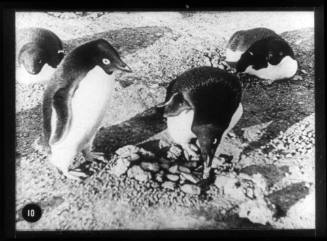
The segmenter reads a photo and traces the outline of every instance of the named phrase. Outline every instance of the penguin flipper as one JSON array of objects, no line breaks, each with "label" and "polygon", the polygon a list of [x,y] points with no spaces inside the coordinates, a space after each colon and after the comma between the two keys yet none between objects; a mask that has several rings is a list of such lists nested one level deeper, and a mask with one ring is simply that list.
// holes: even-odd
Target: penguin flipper
[{"label": "penguin flipper", "polygon": [[51,139],[51,144],[55,143],[62,138],[70,123],[71,118],[70,111],[71,96],[70,93],[69,88],[61,88],[54,94],[53,99],[53,105],[54,109],[56,112],[57,116],[57,120],[54,134],[52,138]]}]

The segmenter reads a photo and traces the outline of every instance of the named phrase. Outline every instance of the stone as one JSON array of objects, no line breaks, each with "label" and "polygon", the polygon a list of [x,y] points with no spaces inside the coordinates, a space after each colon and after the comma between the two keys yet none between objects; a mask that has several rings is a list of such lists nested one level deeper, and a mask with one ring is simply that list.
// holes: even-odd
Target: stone
[{"label": "stone", "polygon": [[136,146],[132,145],[127,145],[123,147],[122,147],[118,149],[117,149],[115,153],[121,157],[127,157],[131,156],[132,153],[136,153],[138,152],[140,148]]},{"label": "stone", "polygon": [[195,176],[191,174],[183,173],[181,173],[181,177],[182,176],[187,180],[195,184],[199,182],[201,180]]},{"label": "stone", "polygon": [[128,177],[133,178],[141,182],[143,182],[147,181],[151,178],[151,174],[149,172],[145,171],[140,167],[136,165],[129,169],[127,173]]},{"label": "stone", "polygon": [[246,197],[241,186],[241,183],[239,179],[237,178],[229,176],[219,175],[221,176],[217,176],[214,183],[216,187],[218,187],[220,193],[236,200],[240,200],[241,201],[246,200]]},{"label": "stone", "polygon": [[140,164],[142,168],[143,169],[147,171],[156,172],[160,171],[159,170],[159,165],[158,163],[146,162],[141,162],[141,164]]},{"label": "stone", "polygon": [[123,158],[119,158],[110,170],[110,172],[116,176],[118,176],[118,177],[125,173],[128,169],[130,165],[130,163],[127,159]]},{"label": "stone", "polygon": [[167,170],[169,169],[170,165],[165,163],[161,163],[160,166],[162,169]]},{"label": "stone", "polygon": [[193,161],[187,161],[189,162],[185,162],[183,165],[188,168],[192,169],[197,167],[198,163],[199,162]]},{"label": "stone", "polygon": [[162,183],[161,187],[162,185],[162,187],[167,189],[174,190],[175,188],[175,183],[170,181],[165,181],[167,182]]},{"label": "stone", "polygon": [[295,75],[293,78],[293,80],[299,81],[303,80],[303,77],[299,75]]},{"label": "stone", "polygon": [[164,182],[163,181],[163,175],[161,173],[157,173],[155,177],[155,180],[160,183]]},{"label": "stone", "polygon": [[171,166],[168,170],[170,173],[175,174],[179,173],[178,169],[178,165],[175,165]]},{"label": "stone", "polygon": [[167,158],[172,159],[177,159],[182,156],[182,150],[178,147],[174,145],[170,147],[168,152],[167,153]]},{"label": "stone", "polygon": [[187,173],[191,173],[190,169],[186,167],[182,166],[179,166],[178,169],[180,172]]},{"label": "stone", "polygon": [[131,162],[139,160],[141,158],[139,154],[135,153],[131,154],[129,158],[128,157],[129,161],[133,161]]},{"label": "stone", "polygon": [[168,174],[166,175],[167,179],[169,179],[171,181],[175,182],[179,180],[179,176],[177,175],[172,174]]},{"label": "stone", "polygon": [[181,190],[186,193],[193,195],[198,195],[202,192],[201,191],[200,187],[199,187],[195,185],[189,184],[185,184],[181,186]]}]

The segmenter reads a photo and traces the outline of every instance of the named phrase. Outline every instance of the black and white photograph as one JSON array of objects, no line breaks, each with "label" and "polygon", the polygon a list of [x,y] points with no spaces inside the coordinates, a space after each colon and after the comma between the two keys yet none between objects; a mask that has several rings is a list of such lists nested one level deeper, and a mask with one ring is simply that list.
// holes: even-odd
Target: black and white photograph
[{"label": "black and white photograph", "polygon": [[263,230],[316,229],[315,138],[315,18],[313,10],[261,11],[216,10],[177,11],[15,11],[15,109],[16,113],[15,206],[15,231],[93,231],[128,230],[225,230],[236,229]]}]

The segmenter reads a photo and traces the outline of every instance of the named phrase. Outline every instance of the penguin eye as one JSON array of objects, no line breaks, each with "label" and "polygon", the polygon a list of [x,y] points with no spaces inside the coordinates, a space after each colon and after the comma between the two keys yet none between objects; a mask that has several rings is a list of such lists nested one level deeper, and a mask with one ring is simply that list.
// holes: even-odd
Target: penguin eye
[{"label": "penguin eye", "polygon": [[109,59],[105,58],[102,59],[103,64],[107,65],[111,63],[110,62]]}]

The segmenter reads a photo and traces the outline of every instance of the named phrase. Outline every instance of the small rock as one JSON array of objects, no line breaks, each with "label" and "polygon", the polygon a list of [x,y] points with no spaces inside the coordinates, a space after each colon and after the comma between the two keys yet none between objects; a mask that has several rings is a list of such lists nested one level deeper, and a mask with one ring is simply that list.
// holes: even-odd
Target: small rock
[{"label": "small rock", "polygon": [[299,81],[303,80],[303,77],[299,75],[295,75],[293,78],[293,80]]},{"label": "small rock", "polygon": [[166,176],[168,180],[169,178],[169,180],[174,182],[178,181],[179,177],[180,176],[172,174],[168,174]]},{"label": "small rock", "polygon": [[165,163],[161,163],[160,166],[162,169],[167,170],[169,169],[170,165]]},{"label": "small rock", "polygon": [[167,153],[167,158],[178,159],[182,154],[182,150],[178,147],[174,145],[173,146],[172,145]]},{"label": "small rock", "polygon": [[175,183],[170,181],[165,181],[167,182],[162,183],[161,187],[162,185],[162,187],[167,189],[174,190],[175,188]]},{"label": "small rock", "polygon": [[133,155],[132,153],[128,159],[133,162],[134,161],[136,161],[140,159],[141,158],[139,154],[135,153],[133,153]]},{"label": "small rock", "polygon": [[185,162],[183,165],[188,168],[192,169],[197,167],[198,163],[199,162],[193,161],[187,161],[189,162]]},{"label": "small rock", "polygon": [[163,181],[163,175],[161,173],[157,173],[155,177],[155,180],[160,183],[164,182]]},{"label": "small rock", "polygon": [[136,153],[138,152],[140,148],[136,146],[132,145],[128,145],[123,147],[122,147],[118,149],[117,149],[115,153],[120,156],[123,157],[127,157],[131,156],[132,153]]},{"label": "small rock", "polygon": [[159,164],[157,163],[145,162],[141,162],[141,164],[140,164],[143,169],[147,171],[156,172],[160,171],[159,170]]},{"label": "small rock", "polygon": [[186,193],[193,195],[198,195],[202,192],[201,191],[200,187],[199,187],[195,185],[187,184],[185,184],[181,186],[181,190]]},{"label": "small rock", "polygon": [[305,74],[307,74],[307,71],[303,69],[300,71]]},{"label": "small rock", "polygon": [[171,166],[168,170],[169,172],[175,174],[179,173],[178,169],[178,165],[175,165]]},{"label": "small rock", "polygon": [[147,181],[151,178],[151,174],[148,172],[144,171],[141,167],[137,166],[133,166],[133,167],[129,169],[127,173],[128,177],[133,178],[141,182]]},{"label": "small rock", "polygon": [[221,64],[219,64],[218,67],[219,69],[224,70],[225,68],[225,66]]},{"label": "small rock", "polygon": [[184,173],[191,173],[190,169],[186,167],[182,166],[180,166],[178,167],[179,171],[180,171]]},{"label": "small rock", "polygon": [[187,180],[195,184],[199,182],[200,181],[199,178],[198,178],[195,176],[191,174],[183,173],[181,173],[181,177],[182,176]]},{"label": "small rock", "polygon": [[233,132],[229,132],[227,135],[230,137],[235,138],[236,136]]},{"label": "small rock", "polygon": [[115,164],[110,170],[111,173],[119,177],[120,176],[125,173],[126,173],[126,170],[127,172],[129,165],[130,167],[130,163],[127,159],[121,158],[117,159],[117,160]]}]

